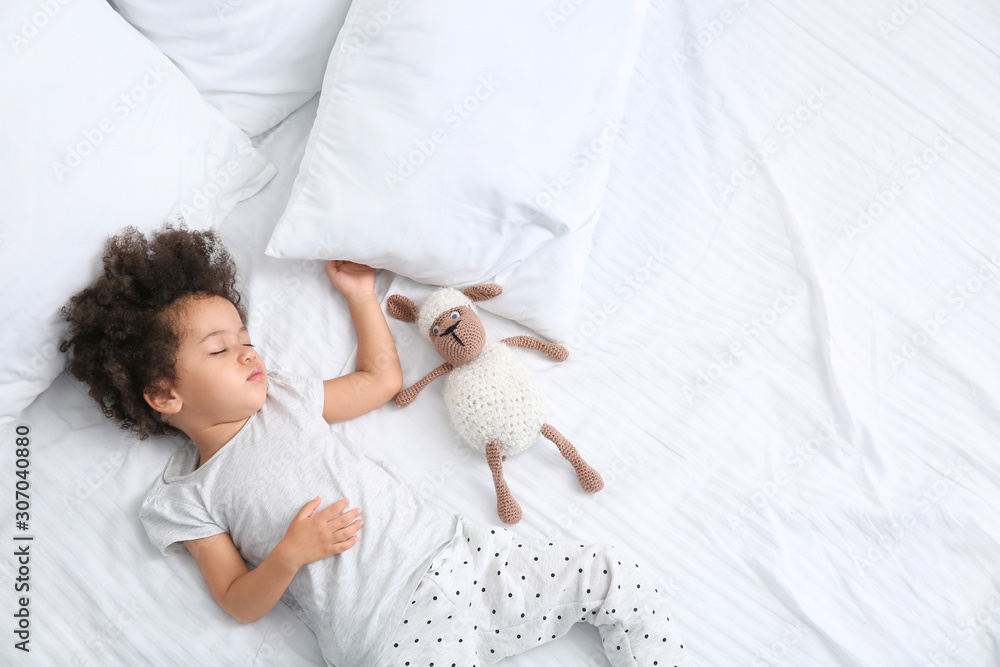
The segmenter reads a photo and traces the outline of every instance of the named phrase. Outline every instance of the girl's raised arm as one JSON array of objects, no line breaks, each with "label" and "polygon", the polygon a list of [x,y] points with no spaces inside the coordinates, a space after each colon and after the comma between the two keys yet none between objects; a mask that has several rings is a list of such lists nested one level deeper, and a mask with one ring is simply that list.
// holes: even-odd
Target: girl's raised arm
[{"label": "girl's raised arm", "polygon": [[371,267],[345,261],[329,261],[325,268],[332,284],[346,298],[355,329],[358,342],[357,367],[354,372],[324,382],[324,399],[323,418],[330,423],[347,420],[364,414],[391,400],[402,388],[402,372],[393,338],[374,292],[375,272]]}]

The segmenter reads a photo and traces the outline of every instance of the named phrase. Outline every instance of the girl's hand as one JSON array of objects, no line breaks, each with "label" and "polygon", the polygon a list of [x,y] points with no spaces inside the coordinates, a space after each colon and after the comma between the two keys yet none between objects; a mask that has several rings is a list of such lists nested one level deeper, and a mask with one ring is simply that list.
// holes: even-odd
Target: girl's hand
[{"label": "girl's hand", "polygon": [[348,261],[338,260],[331,260],[326,265],[326,272],[333,286],[347,298],[358,296],[374,295],[375,275],[375,270],[368,266]]},{"label": "girl's hand", "polygon": [[280,544],[295,568],[346,551],[355,545],[360,537],[356,534],[364,523],[358,518],[361,509],[357,508],[345,511],[349,501],[345,498],[317,512],[321,499],[317,497],[304,505],[292,520]]}]

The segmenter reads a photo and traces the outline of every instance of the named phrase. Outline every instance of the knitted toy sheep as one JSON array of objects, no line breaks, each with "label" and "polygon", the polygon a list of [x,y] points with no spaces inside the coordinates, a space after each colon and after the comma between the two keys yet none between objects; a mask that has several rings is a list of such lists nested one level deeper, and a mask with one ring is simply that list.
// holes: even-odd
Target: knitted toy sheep
[{"label": "knitted toy sheep", "polygon": [[419,311],[412,300],[400,295],[392,295],[388,300],[388,313],[394,317],[407,322],[416,322],[419,330],[427,335],[445,362],[394,398],[399,408],[409,405],[421,390],[438,377],[448,374],[444,395],[453,426],[469,446],[486,454],[496,490],[498,515],[503,522],[513,524],[521,520],[522,512],[503,478],[502,461],[509,455],[518,453],[530,447],[540,433],[555,444],[563,456],[573,465],[582,489],[591,493],[601,490],[604,484],[600,474],[584,461],[571,443],[545,420],[545,398],[532,374],[507,346],[514,346],[538,350],[558,362],[568,358],[568,350],[563,346],[528,336],[516,336],[497,342],[487,340],[485,330],[472,303],[498,296],[503,289],[493,283],[468,287],[464,292],[448,288],[440,289],[428,296]]}]

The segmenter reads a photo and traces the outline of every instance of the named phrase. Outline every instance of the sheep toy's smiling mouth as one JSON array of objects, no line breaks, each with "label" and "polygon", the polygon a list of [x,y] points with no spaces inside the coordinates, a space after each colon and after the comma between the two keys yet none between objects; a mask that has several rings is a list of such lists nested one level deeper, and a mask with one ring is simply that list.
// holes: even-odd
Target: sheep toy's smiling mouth
[{"label": "sheep toy's smiling mouth", "polygon": [[440,335],[444,336],[451,335],[461,346],[465,346],[463,342],[454,332],[460,322],[460,321],[454,324],[446,330]]}]

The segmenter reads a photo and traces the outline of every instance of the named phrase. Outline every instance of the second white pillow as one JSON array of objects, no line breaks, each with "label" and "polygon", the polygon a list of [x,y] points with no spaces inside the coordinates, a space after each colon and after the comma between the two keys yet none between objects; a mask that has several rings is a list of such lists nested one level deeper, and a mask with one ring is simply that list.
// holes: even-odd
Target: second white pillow
[{"label": "second white pillow", "polygon": [[569,336],[592,229],[599,215],[609,164],[640,39],[647,0],[590,0],[581,4],[515,0],[468,3],[461,0],[400,1],[356,0],[329,59],[317,117],[288,206],[268,244],[267,254],[280,257],[352,259],[399,273],[424,283],[457,286],[497,280],[506,293],[483,306],[557,340]]}]

